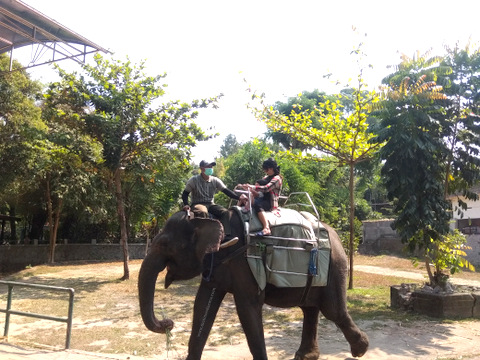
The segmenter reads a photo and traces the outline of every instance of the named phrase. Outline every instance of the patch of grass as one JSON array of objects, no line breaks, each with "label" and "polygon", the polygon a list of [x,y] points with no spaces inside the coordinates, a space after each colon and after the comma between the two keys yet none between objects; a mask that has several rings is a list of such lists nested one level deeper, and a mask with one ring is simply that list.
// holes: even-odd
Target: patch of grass
[{"label": "patch of grass", "polygon": [[[413,271],[417,270],[421,271],[425,270],[425,266],[423,260],[411,257],[407,257],[384,255],[366,255],[356,254],[354,258],[354,264],[365,265],[369,265],[389,268],[390,269],[395,269],[409,271]],[[412,259],[417,260],[417,265],[415,266],[412,261]]]}]

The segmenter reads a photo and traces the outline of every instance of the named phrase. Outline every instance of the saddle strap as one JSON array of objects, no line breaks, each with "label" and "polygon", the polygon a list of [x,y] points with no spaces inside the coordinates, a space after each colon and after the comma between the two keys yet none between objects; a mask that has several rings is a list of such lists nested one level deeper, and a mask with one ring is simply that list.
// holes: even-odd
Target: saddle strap
[{"label": "saddle strap", "polygon": [[303,292],[302,297],[300,302],[300,306],[304,306],[311,288],[313,279],[313,275],[309,274],[307,278],[307,282]]}]

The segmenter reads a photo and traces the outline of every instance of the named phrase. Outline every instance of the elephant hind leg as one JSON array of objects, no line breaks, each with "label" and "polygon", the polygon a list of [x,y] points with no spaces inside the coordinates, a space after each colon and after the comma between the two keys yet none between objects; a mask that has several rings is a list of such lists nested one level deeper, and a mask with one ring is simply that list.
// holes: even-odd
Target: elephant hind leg
[{"label": "elephant hind leg", "polygon": [[367,352],[369,344],[369,341],[367,336],[364,332],[360,331],[360,333],[356,341],[350,343],[352,356],[356,357],[360,357],[364,355]]},{"label": "elephant hind leg", "polygon": [[357,357],[361,357],[367,352],[369,344],[368,336],[362,331],[358,327],[353,321],[349,314],[345,313],[341,320],[337,319],[328,319],[335,322],[335,323],[343,333],[347,341],[349,342],[352,356]]},{"label": "elephant hind leg", "polygon": [[295,354],[294,360],[317,360],[320,355],[317,336],[318,325],[319,309],[316,307],[301,307],[304,316],[303,321],[302,340],[299,348]]}]

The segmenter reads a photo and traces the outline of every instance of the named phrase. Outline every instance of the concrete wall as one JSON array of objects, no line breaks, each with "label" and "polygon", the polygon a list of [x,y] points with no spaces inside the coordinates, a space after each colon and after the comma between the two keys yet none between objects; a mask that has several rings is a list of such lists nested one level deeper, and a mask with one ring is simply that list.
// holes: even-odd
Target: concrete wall
[{"label": "concrete wall", "polygon": [[[120,244],[57,244],[55,250],[55,262],[59,263],[69,261],[88,260],[103,261],[123,261],[123,252]],[[20,270],[30,265],[33,266],[48,263],[48,245],[4,245],[0,247],[0,273]],[[130,259],[143,259],[145,255],[146,244],[129,244],[129,255]]]},{"label": "concrete wall", "polygon": [[467,255],[465,258],[471,263],[475,266],[477,271],[480,271],[480,234],[473,234],[467,236],[467,245],[472,248],[470,249],[466,249],[465,251]]},{"label": "concrete wall", "polygon": [[[363,221],[363,243],[359,245],[358,251],[362,254],[371,255],[387,254],[400,255],[405,255],[409,254],[403,250],[405,246],[401,241],[397,233],[391,227],[392,220],[379,220],[375,221]],[[467,235],[467,246],[472,248],[469,250],[464,250],[468,256],[464,257],[478,269],[480,269],[480,234]]]},{"label": "concrete wall", "polygon": [[384,253],[397,254],[405,254],[403,250],[404,246],[401,241],[397,233],[391,227],[392,220],[386,219],[388,220],[364,221],[363,224],[363,241],[359,246],[358,251],[363,254],[372,255],[376,255]]}]

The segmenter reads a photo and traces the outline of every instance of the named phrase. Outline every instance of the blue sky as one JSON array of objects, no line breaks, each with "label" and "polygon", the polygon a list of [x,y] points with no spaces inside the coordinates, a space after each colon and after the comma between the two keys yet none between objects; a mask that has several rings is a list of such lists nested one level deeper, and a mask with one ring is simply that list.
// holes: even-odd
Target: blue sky
[{"label": "blue sky", "polygon": [[[444,45],[453,46],[458,40],[462,46],[471,38],[473,43],[478,43],[480,32],[478,28],[479,1],[407,0],[401,1],[342,1],[298,0],[294,1],[246,0],[241,2],[214,0],[139,0],[135,1],[93,0],[72,1],[58,0],[23,0],[24,2],[77,33],[113,52],[115,59],[125,60],[127,55],[134,63],[145,59],[148,72],[152,75],[166,72],[167,94],[169,98],[184,100],[214,96],[224,93],[219,109],[202,111],[197,122],[206,130],[221,133],[218,138],[199,145],[194,151],[194,160],[214,159],[226,135],[234,134],[241,143],[263,133],[266,127],[255,119],[246,107],[249,97],[244,80],[254,89],[265,93],[269,102],[282,101],[305,90],[310,91],[316,88],[329,92],[336,92],[331,80],[340,80],[344,83],[356,76],[358,70],[350,53],[359,42],[363,40],[368,62],[373,65],[373,70],[367,74],[367,81],[372,87],[379,84],[381,78],[389,73],[387,66],[398,64],[401,52],[411,57],[418,49],[422,54],[433,47],[433,54],[441,53]],[[49,66],[41,66],[32,71],[32,77],[49,82],[55,77]],[[22,49],[20,61],[27,63],[33,48]],[[71,65],[64,61],[58,64],[68,69]],[[322,76],[328,73],[333,74],[329,81]],[[352,26],[360,33],[367,37],[355,35]]]}]

